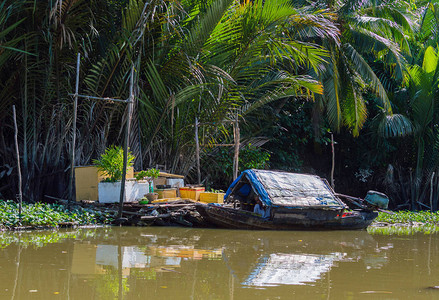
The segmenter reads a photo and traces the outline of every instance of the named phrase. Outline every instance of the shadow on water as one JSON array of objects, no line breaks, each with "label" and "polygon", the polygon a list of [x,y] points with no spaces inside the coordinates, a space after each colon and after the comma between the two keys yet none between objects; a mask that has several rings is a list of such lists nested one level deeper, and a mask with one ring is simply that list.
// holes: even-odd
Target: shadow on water
[{"label": "shadow on water", "polygon": [[263,299],[276,297],[290,299],[292,294],[300,298],[360,298],[371,294],[397,298],[409,293],[418,296],[435,295],[439,292],[434,287],[439,284],[432,278],[439,278],[439,272],[431,262],[439,258],[439,244],[436,236],[413,233],[409,236],[385,236],[381,234],[372,235],[365,231],[338,231],[314,232],[292,231],[284,232],[173,228],[165,227],[138,228],[134,227],[109,227],[103,228],[50,232],[0,233],[2,249],[0,253],[0,295],[3,290],[7,299],[26,299],[30,296],[43,299],[59,296],[64,298],[125,299],[140,299],[147,295],[153,298],[198,299]]}]

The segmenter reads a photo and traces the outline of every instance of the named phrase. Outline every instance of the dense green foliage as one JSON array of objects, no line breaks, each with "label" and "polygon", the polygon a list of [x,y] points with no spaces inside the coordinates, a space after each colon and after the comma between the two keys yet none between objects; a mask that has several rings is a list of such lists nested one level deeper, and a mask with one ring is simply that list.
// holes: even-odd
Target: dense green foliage
[{"label": "dense green foliage", "polygon": [[[215,176],[216,187],[217,185],[225,189],[228,187],[225,185],[218,184],[222,178],[225,184],[226,181],[233,176],[233,149],[219,149],[218,151],[211,154],[211,163],[215,165],[210,167],[210,176]],[[239,156],[240,161],[239,168],[239,173],[247,169],[264,169],[268,168],[269,164],[270,157],[270,153],[263,149],[259,147],[254,147],[251,143],[241,148]]]},{"label": "dense green foliage", "polygon": [[0,200],[0,228],[10,228],[23,226],[38,227],[57,227],[59,223],[71,222],[80,225],[105,224],[112,221],[112,216],[100,212],[88,210],[83,208],[77,208],[70,210],[63,206],[62,205],[38,203],[32,204],[23,204],[22,211],[22,216],[21,225],[20,222],[19,209],[18,204],[13,201],[6,201]]},{"label": "dense green foliage", "polygon": [[[111,0],[66,0],[48,1],[0,0],[0,194],[13,199],[18,184],[16,171],[11,106],[15,105],[18,111],[19,143],[22,162],[24,199],[31,202],[40,201],[45,194],[67,198],[73,120],[73,103],[71,94],[75,89],[77,52],[81,54],[79,94],[126,99],[129,94],[130,68],[135,67],[135,101],[129,146],[135,157],[134,168],[139,170],[164,164],[169,171],[186,175],[189,181],[195,177],[195,125],[198,120],[198,138],[201,145],[202,175],[208,185],[224,187],[232,180],[230,169],[234,149],[217,146],[233,144],[233,124],[238,120],[241,131],[241,167],[272,168],[313,173],[329,178],[331,166],[330,131],[335,137],[335,181],[337,191],[364,195],[366,189],[377,189],[389,194],[392,208],[417,209],[430,207],[439,208],[439,110],[437,105],[439,80],[439,24],[437,20],[438,0],[427,1],[345,0],[340,1],[240,0]],[[125,104],[81,98],[79,102],[75,165],[87,165],[104,152],[108,145],[121,144],[127,117]]]}]

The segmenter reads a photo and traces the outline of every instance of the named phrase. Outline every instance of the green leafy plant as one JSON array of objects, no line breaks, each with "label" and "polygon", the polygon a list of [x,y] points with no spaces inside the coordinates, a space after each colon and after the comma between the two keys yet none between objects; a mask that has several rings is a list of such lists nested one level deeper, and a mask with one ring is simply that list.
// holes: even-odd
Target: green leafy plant
[{"label": "green leafy plant", "polygon": [[[93,160],[93,163],[97,166],[98,170],[104,173],[108,177],[103,181],[110,182],[114,182],[121,180],[122,176],[123,168],[123,151],[122,147],[112,145],[108,147],[99,159]],[[128,151],[127,168],[132,168],[135,157]]]},{"label": "green leafy plant", "polygon": [[135,175],[136,180],[140,180],[144,179],[144,178],[150,182],[151,181],[154,179],[159,177],[159,175],[160,171],[158,169],[152,168],[145,171],[145,170],[140,171],[136,176]]},{"label": "green leafy plant", "polygon": [[150,179],[151,180],[159,177],[159,175],[160,171],[158,169],[152,168],[150,169],[148,169],[145,173],[147,178],[148,176]]},{"label": "green leafy plant", "polygon": [[153,168],[146,170],[145,173],[146,177],[149,183],[150,191],[150,193],[153,193],[154,191],[153,185],[152,183],[153,179],[158,178],[160,173],[161,172],[157,169]]},{"label": "green leafy plant", "polygon": [[143,170],[141,171],[135,175],[136,180],[142,180],[146,177],[148,177],[148,173],[145,171]]}]

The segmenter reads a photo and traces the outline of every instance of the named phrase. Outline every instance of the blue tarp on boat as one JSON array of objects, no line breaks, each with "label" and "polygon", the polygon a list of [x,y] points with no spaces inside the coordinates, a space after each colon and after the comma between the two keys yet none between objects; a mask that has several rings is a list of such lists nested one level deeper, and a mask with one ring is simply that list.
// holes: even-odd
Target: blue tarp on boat
[{"label": "blue tarp on boat", "polygon": [[251,187],[247,184],[242,187],[236,192],[241,196],[246,196],[250,193],[252,186],[254,190],[259,196],[259,199],[266,205],[271,206],[272,204],[269,196],[264,188],[256,176],[254,170],[246,170],[241,173],[238,177],[230,186],[225,194],[224,199],[226,199],[231,193],[236,184],[241,181],[242,177],[244,176],[251,182]]},{"label": "blue tarp on boat", "polygon": [[[326,182],[319,177],[314,175],[292,173],[286,172],[250,169],[243,172],[229,187],[224,198],[227,199],[232,193],[244,197],[248,196],[251,190],[258,194],[260,199],[265,205],[270,206],[305,207],[323,207],[338,208],[342,209],[344,205],[334,194],[331,189],[327,186]],[[243,180],[243,177],[247,179],[245,183],[238,190],[234,190],[234,187]]]}]

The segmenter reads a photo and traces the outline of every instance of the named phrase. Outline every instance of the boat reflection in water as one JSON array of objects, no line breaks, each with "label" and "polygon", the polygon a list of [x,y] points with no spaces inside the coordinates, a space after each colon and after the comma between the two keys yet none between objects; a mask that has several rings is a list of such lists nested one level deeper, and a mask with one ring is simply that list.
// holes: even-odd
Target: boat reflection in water
[{"label": "boat reflection in water", "polygon": [[263,256],[258,262],[256,267],[251,274],[242,284],[248,286],[257,286],[262,287],[266,286],[287,285],[302,285],[320,280],[322,275],[330,270],[335,261],[341,260],[345,255],[341,253],[336,253],[329,255],[316,255],[294,254],[285,254],[280,253]]}]

